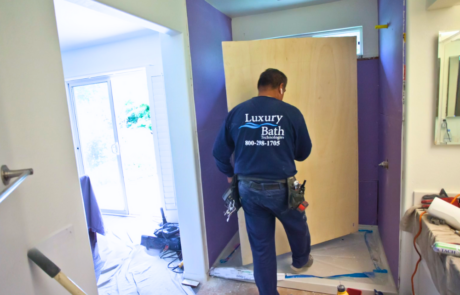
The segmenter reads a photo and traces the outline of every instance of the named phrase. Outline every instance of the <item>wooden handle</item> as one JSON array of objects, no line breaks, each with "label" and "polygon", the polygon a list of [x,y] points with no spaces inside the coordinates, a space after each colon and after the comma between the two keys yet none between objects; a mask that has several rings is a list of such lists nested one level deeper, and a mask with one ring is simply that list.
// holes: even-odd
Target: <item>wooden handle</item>
[{"label": "wooden handle", "polygon": [[68,291],[73,295],[88,295],[61,271],[53,278],[60,284]]}]

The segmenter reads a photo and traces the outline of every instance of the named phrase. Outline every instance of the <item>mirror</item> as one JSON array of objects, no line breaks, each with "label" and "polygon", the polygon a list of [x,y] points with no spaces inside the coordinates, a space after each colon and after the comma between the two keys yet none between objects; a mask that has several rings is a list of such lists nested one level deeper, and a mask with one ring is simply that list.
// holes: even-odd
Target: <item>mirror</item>
[{"label": "mirror", "polygon": [[439,33],[438,46],[438,72],[439,76],[438,85],[438,103],[437,114],[435,122],[436,127],[435,136],[435,143],[440,145],[451,144],[460,144],[460,30],[456,31],[447,31]]}]

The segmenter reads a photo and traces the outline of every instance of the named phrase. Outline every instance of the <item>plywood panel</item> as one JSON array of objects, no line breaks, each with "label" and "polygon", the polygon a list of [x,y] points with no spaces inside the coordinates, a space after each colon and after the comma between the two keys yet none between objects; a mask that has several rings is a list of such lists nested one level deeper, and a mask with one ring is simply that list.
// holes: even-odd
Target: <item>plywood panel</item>
[{"label": "plywood panel", "polygon": [[[310,205],[306,212],[313,245],[358,231],[358,143],[356,42],[354,36],[346,38],[308,38],[265,40],[237,42],[224,42],[223,47],[228,105],[229,110],[238,104],[257,95],[256,85],[260,74],[267,68],[277,68],[286,74],[288,78],[287,90],[284,101],[297,107],[304,115],[312,139],[313,147],[311,156],[305,161],[296,163],[298,172],[297,176],[299,180],[307,179],[306,198]],[[243,264],[252,263],[252,256],[246,230],[243,209],[238,214]],[[276,240],[277,256],[291,251],[282,224],[277,220],[276,231]]]}]

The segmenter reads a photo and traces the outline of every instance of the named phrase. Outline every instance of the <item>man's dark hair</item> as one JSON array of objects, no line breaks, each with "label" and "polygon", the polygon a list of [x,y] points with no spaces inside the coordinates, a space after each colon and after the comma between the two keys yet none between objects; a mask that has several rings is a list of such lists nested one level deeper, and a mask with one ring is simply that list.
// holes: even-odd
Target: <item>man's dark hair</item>
[{"label": "man's dark hair", "polygon": [[287,78],[285,74],[278,70],[276,69],[270,68],[266,70],[261,74],[257,85],[258,89],[264,88],[269,86],[272,88],[270,89],[275,89],[279,87],[283,82],[285,87],[286,87],[287,83]]}]

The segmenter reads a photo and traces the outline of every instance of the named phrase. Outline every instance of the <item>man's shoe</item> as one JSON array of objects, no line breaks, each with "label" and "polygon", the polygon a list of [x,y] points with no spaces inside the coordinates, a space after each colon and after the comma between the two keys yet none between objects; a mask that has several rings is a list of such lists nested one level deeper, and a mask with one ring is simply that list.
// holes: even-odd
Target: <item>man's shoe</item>
[{"label": "man's shoe", "polygon": [[291,269],[296,273],[300,273],[305,271],[310,267],[312,266],[314,260],[312,255],[309,255],[309,259],[307,263],[302,267],[301,268],[297,268],[292,265],[291,264]]}]

